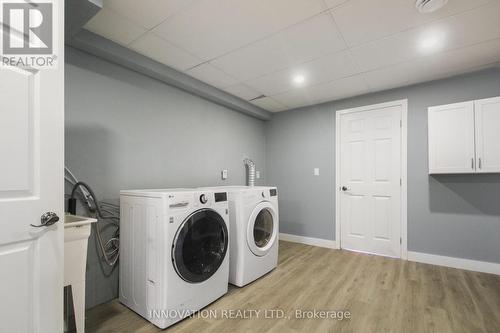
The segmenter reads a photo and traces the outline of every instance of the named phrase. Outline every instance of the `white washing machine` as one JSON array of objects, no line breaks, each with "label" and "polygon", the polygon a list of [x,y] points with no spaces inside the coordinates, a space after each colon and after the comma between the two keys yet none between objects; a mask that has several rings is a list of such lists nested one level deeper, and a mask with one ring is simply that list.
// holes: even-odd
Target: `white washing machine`
[{"label": "white washing machine", "polygon": [[215,189],[227,191],[229,203],[230,229],[230,256],[229,283],[241,287],[259,278],[277,267],[278,257],[278,243],[279,223],[278,196],[276,187],[254,186],[223,186]]},{"label": "white washing machine", "polygon": [[128,190],[120,192],[121,219],[120,228],[120,276],[119,301],[162,329],[171,325],[199,310],[226,294],[228,289],[229,259],[229,230],[227,193],[223,190],[163,189],[159,190]]}]

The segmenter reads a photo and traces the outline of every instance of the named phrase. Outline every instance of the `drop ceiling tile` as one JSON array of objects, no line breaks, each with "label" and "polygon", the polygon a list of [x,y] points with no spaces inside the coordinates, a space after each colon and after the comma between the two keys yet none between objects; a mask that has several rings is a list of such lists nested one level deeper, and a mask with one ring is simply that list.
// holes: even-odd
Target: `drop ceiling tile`
[{"label": "drop ceiling tile", "polygon": [[490,65],[500,60],[500,39],[497,39],[460,49],[441,53],[430,56],[423,59],[419,59],[365,73],[362,74],[368,85],[372,91],[379,91],[442,78],[467,72],[481,67]]},{"label": "drop ceiling tile", "polygon": [[361,75],[357,75],[346,78],[343,78],[335,81],[309,87],[306,87],[302,90],[295,90],[272,96],[273,99],[285,105],[290,108],[294,108],[321,103],[345,98],[364,94],[370,92],[369,88]]},{"label": "drop ceiling tile", "polygon": [[168,66],[182,71],[197,65],[202,61],[187,52],[182,50],[150,32],[148,32],[133,42],[130,46],[130,48],[142,54]]},{"label": "drop ceiling tile", "polygon": [[187,7],[194,0],[143,0],[139,1],[135,0],[104,0],[104,8],[109,9],[145,28],[150,29],[157,25],[174,14]]},{"label": "drop ceiling tile", "polygon": [[244,84],[238,84],[222,89],[229,93],[236,96],[248,101],[249,100],[253,99],[263,94],[251,88]]},{"label": "drop ceiling tile", "polygon": [[286,54],[284,43],[282,39],[275,37],[271,37],[249,45],[249,46],[242,48],[214,60],[210,61],[210,63],[230,74],[239,80],[243,81],[285,68],[293,63],[292,59]]},{"label": "drop ceiling tile", "polygon": [[378,40],[350,49],[353,58],[358,65],[361,71],[368,71],[387,66],[397,64],[405,60],[418,57],[420,56],[417,49],[417,41],[415,38],[409,39],[404,38],[412,33],[400,33],[389,37]]},{"label": "drop ceiling tile", "polygon": [[475,68],[492,64],[500,60],[500,39],[489,41],[464,48],[443,53],[432,56],[428,59],[424,59],[417,61],[415,67],[417,70],[415,74],[409,77],[410,84],[438,79],[445,77],[467,72]]},{"label": "drop ceiling tile", "polygon": [[141,35],[146,32],[146,29],[123,17],[110,10],[103,8],[85,25],[86,29],[99,35],[122,45],[127,45]]},{"label": "drop ceiling tile", "polygon": [[449,20],[438,22],[435,27],[430,24],[428,28],[438,30],[442,28],[445,32],[446,43],[457,47],[474,44],[492,39],[500,38],[500,1],[494,1],[487,5],[473,10],[472,10],[460,15],[455,16]]},{"label": "drop ceiling tile", "polygon": [[478,7],[494,0],[459,0],[449,1],[447,5],[434,13],[424,14],[419,13],[415,7],[415,1],[411,0],[351,0],[342,5],[332,9],[332,14],[349,46],[353,46],[387,36],[437,19],[455,14]]},{"label": "drop ceiling tile", "polygon": [[159,25],[154,31],[161,36],[204,60],[209,60],[252,42],[267,36],[293,24],[297,23],[325,10],[325,6],[322,0],[255,0],[251,1],[245,0],[205,0],[198,1],[183,11]]},{"label": "drop ceiling tile", "polygon": [[[436,53],[475,44],[500,37],[500,1],[499,1],[456,15],[449,17],[400,33],[350,49],[356,62],[364,72],[420,57],[424,57]],[[431,50],[425,51],[418,48],[425,38],[436,38],[442,44]]]},{"label": "drop ceiling tile", "polygon": [[371,91],[381,91],[404,86],[408,85],[409,79],[411,77],[413,77],[417,74],[418,68],[416,67],[414,62],[408,62],[368,72],[362,74],[369,87]]},{"label": "drop ceiling tile", "polygon": [[[307,86],[312,86],[320,83],[332,81],[344,77],[350,76],[359,72],[348,50],[341,52],[327,55],[315,60],[295,66],[291,67],[287,69],[244,82],[257,90],[262,92],[267,95],[274,95],[289,90],[300,90]],[[293,77],[300,74],[305,77],[305,82],[297,87],[293,82]]]},{"label": "drop ceiling tile", "polygon": [[187,74],[200,80],[213,86],[220,88],[228,87],[237,83],[237,81],[222,71],[209,64],[205,63],[186,71],[186,75]]},{"label": "drop ceiling tile", "polygon": [[253,104],[269,111],[274,112],[282,111],[286,109],[286,106],[278,102],[277,101],[270,97],[261,97],[263,98],[259,98],[252,101],[250,102]]},{"label": "drop ceiling tile", "polygon": [[213,64],[242,81],[257,77],[266,74],[297,64],[320,57],[325,54],[335,52],[346,49],[346,45],[334,23],[330,15],[326,14],[318,15],[301,23],[290,27],[277,34],[244,47],[212,61]]}]

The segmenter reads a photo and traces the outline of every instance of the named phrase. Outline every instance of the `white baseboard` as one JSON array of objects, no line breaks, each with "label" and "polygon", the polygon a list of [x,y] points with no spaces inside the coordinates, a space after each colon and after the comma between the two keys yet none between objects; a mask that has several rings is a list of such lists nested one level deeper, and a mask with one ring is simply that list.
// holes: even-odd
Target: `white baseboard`
[{"label": "white baseboard", "polygon": [[459,258],[436,255],[418,252],[408,251],[408,260],[411,261],[442,266],[461,269],[480,272],[493,274],[500,275],[500,263],[494,263],[474,260]]},{"label": "white baseboard", "polygon": [[279,234],[279,239],[285,241],[293,242],[298,243],[315,246],[328,248],[337,249],[336,243],[334,240],[330,240],[308,237],[307,237],[283,233]]}]

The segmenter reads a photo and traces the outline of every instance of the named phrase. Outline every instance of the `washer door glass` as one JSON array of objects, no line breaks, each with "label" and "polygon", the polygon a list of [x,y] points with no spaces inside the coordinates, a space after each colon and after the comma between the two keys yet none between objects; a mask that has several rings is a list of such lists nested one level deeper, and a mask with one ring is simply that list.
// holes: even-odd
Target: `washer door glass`
[{"label": "washer door glass", "polygon": [[216,212],[210,209],[202,209],[188,216],[179,229],[174,240],[172,255],[172,260],[175,268],[179,276],[186,281],[196,283],[204,281],[211,277],[218,270],[224,259],[227,251],[228,243],[228,231],[224,219]]},{"label": "washer door glass", "polygon": [[255,244],[260,248],[264,248],[269,242],[272,236],[273,232],[273,217],[271,213],[268,208],[264,208],[258,213],[255,221],[253,233],[254,237]]}]

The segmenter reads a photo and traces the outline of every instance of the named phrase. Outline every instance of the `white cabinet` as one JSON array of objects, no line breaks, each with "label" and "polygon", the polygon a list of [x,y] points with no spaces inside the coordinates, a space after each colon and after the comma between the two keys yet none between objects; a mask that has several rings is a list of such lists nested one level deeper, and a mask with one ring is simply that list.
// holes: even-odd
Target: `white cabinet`
[{"label": "white cabinet", "polygon": [[429,174],[479,173],[488,173],[500,172],[500,97],[480,100],[430,107],[428,113]]},{"label": "white cabinet", "polygon": [[440,106],[430,107],[428,114],[429,146],[429,173],[471,173],[475,172],[474,124],[474,101],[459,103]]},{"label": "white cabinet", "polygon": [[475,137],[477,166],[476,171],[481,173],[496,172],[500,172],[500,97],[485,99],[475,101],[475,121],[476,135]]}]

